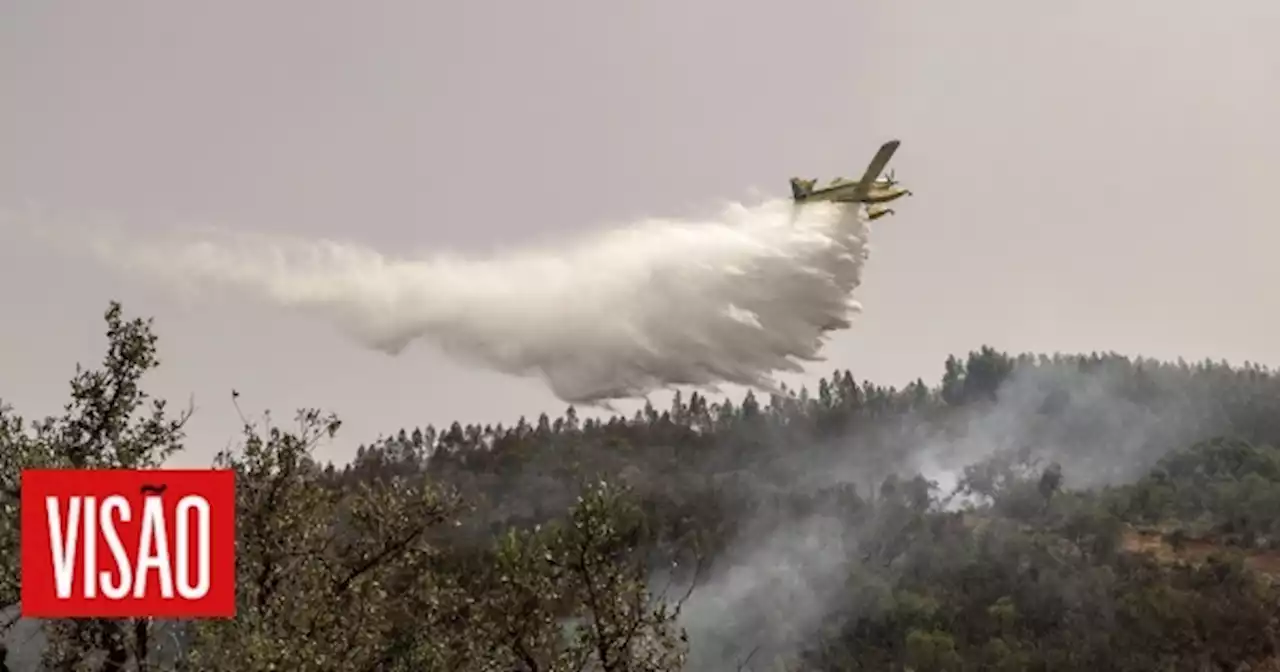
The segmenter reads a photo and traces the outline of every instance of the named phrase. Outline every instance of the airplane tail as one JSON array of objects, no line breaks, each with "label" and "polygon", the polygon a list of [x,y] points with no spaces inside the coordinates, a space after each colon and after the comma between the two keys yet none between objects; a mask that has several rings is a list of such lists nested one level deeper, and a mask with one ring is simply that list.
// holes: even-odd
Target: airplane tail
[{"label": "airplane tail", "polygon": [[793,177],[790,181],[791,190],[793,195],[793,199],[798,200],[808,196],[812,189],[813,181]]}]

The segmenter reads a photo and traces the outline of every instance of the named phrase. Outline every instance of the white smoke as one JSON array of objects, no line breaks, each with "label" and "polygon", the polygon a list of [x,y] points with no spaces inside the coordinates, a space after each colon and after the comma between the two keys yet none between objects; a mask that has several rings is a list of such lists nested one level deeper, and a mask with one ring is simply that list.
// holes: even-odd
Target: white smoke
[{"label": "white smoke", "polygon": [[414,340],[426,341],[461,359],[513,375],[540,377],[560,399],[583,404],[639,396],[674,384],[712,388],[725,383],[774,390],[773,373],[799,370],[804,361],[815,361],[828,331],[846,327],[859,306],[851,297],[868,254],[865,212],[825,202],[796,208],[790,201],[774,201],[755,206],[730,205],[713,221],[650,220],[580,240],[560,248],[502,254],[488,259],[466,259],[444,254],[398,259],[354,244],[229,233],[201,234],[161,241],[102,235],[91,240],[95,253],[115,266],[188,286],[227,285],[276,304],[323,315],[366,346],[396,355]]}]

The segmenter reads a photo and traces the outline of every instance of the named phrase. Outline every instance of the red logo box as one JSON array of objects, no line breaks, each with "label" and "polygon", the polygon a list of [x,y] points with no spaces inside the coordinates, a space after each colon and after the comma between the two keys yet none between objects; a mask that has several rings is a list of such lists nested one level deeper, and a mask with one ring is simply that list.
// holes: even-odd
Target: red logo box
[{"label": "red logo box", "polygon": [[227,618],[235,616],[235,476],[231,470],[141,470],[23,470],[21,480],[21,613],[23,617],[46,618],[102,617]]}]

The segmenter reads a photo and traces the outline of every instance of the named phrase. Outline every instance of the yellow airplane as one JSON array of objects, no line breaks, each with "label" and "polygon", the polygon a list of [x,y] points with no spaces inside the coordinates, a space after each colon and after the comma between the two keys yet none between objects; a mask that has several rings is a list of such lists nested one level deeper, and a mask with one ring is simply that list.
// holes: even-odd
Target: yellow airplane
[{"label": "yellow airplane", "polygon": [[874,157],[860,180],[849,180],[838,177],[824,187],[815,187],[817,181],[794,178],[790,181],[794,201],[799,204],[808,202],[825,201],[867,204],[867,216],[873,220],[895,211],[883,204],[913,193],[898,185],[891,172],[882,179],[878,179],[900,144],[900,140],[892,140],[883,144]]}]

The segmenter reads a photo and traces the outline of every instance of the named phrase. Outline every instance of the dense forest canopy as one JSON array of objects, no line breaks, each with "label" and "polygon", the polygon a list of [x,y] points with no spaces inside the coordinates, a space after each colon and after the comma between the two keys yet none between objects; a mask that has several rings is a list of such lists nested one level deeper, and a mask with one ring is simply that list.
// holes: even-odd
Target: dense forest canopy
[{"label": "dense forest canopy", "polygon": [[[49,621],[39,629],[6,621],[9,669],[108,670],[1014,670],[1280,670],[1280,406],[1280,377],[1262,366],[1150,361],[1112,354],[1014,356],[983,348],[945,361],[940,383],[885,387],[836,370],[810,390],[716,402],[701,393],[678,394],[670,406],[602,420],[542,416],[507,424],[408,428],[360,448],[350,464],[321,464],[310,455],[316,443],[340,430],[340,420],[316,410],[301,410],[292,423],[247,414],[241,444],[215,461],[238,472],[238,618],[227,622]],[[20,469],[33,466],[152,466],[183,447],[182,416],[145,394],[144,375],[158,364],[151,322],[127,318],[115,303],[106,312],[108,351],[100,366],[77,370],[64,414],[33,422],[3,406],[0,421],[0,600],[14,606],[18,595],[17,499]]]}]

